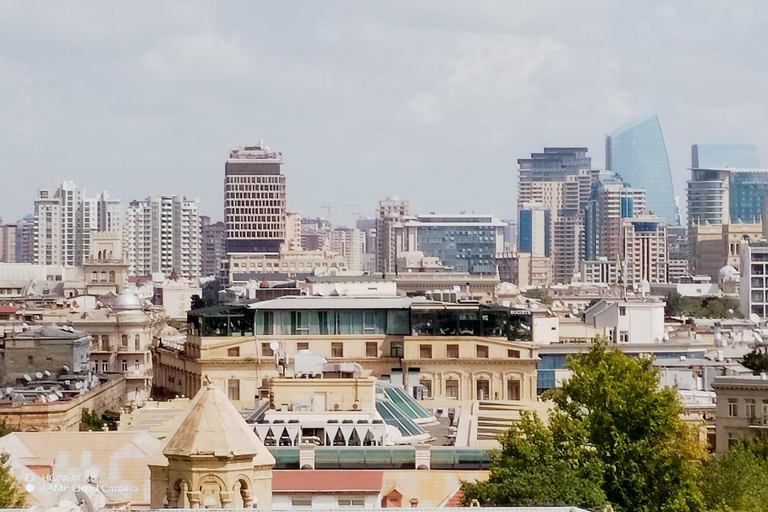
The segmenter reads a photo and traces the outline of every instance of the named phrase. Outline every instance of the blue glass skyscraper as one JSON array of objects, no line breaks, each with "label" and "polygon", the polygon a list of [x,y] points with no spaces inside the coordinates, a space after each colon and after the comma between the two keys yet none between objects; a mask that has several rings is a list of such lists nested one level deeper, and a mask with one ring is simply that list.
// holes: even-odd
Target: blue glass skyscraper
[{"label": "blue glass skyscraper", "polygon": [[618,174],[629,186],[646,189],[646,210],[664,219],[671,225],[678,225],[678,219],[674,196],[671,172],[666,149],[658,117],[654,114],[649,114],[622,127],[606,137],[606,169]]},{"label": "blue glass skyscraper", "polygon": [[757,149],[754,145],[739,144],[737,145],[723,145],[697,144],[692,146],[692,167],[697,168],[705,168],[709,169],[726,168],[755,169],[760,167],[759,159]]}]

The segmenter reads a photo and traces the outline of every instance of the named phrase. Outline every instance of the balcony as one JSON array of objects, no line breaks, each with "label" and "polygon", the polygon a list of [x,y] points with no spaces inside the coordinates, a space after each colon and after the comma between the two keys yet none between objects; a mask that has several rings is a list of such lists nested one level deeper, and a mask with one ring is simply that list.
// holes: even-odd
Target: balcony
[{"label": "balcony", "polygon": [[768,414],[761,417],[752,417],[748,418],[749,426],[750,428],[759,429],[768,429]]}]

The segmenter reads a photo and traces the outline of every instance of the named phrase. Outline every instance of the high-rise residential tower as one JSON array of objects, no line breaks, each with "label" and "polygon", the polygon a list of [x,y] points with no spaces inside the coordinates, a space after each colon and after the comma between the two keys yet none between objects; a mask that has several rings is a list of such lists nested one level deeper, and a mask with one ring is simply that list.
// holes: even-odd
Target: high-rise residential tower
[{"label": "high-rise residential tower", "polygon": [[16,262],[16,240],[17,226],[15,223],[9,224],[4,224],[0,218],[0,262],[8,263],[12,263]]},{"label": "high-rise residential tower", "polygon": [[20,263],[33,263],[34,227],[35,222],[34,215],[29,214],[16,223],[16,244],[15,242],[16,255],[15,262]]},{"label": "high-rise residential tower", "polygon": [[606,137],[606,169],[617,174],[631,187],[646,189],[646,207],[649,212],[663,218],[670,226],[679,224],[678,214],[675,202],[671,172],[666,148],[657,114],[650,114],[633,121],[615,131]]},{"label": "high-rise residential tower", "polygon": [[227,235],[227,253],[278,253],[286,237],[286,191],[285,178],[281,170],[283,160],[281,153],[272,151],[261,140],[258,144],[233,150],[225,164],[225,220]]},{"label": "high-rise residential tower", "polygon": [[199,215],[198,200],[175,196],[156,196],[140,201],[132,201],[129,206],[123,231],[125,250],[128,262],[130,275],[146,276],[160,271],[167,276],[174,272],[181,277],[199,277],[201,270],[201,228]]},{"label": "high-rise residential tower", "polygon": [[624,219],[622,228],[624,283],[628,285],[639,285],[644,281],[651,283],[666,283],[668,259],[667,246],[667,226],[665,221],[659,217],[650,215]]},{"label": "high-rise residential tower", "polygon": [[397,254],[404,249],[405,239],[403,229],[403,219],[410,214],[409,201],[401,199],[394,195],[390,195],[386,199],[379,201],[376,218],[376,271],[386,273],[397,272]]},{"label": "high-rise residential tower", "polygon": [[86,198],[85,189],[78,188],[73,181],[65,181],[57,188],[44,188],[39,190],[35,205],[32,252],[32,260],[39,264],[53,264],[77,266],[81,265],[90,252],[90,242],[92,233],[98,231],[116,231],[120,229],[121,205],[120,200],[109,199],[109,194],[105,192],[95,198]]},{"label": "high-rise residential tower", "polygon": [[206,216],[200,216],[201,228],[201,276],[206,277],[214,276],[218,277],[222,259],[226,258],[226,228],[224,222],[211,223],[210,217]]},{"label": "high-rise residential tower", "polygon": [[363,272],[363,260],[365,241],[365,234],[360,230],[356,228],[344,227],[337,227],[330,232],[331,250],[344,257],[348,269],[352,271]]},{"label": "high-rise residential tower", "polygon": [[553,281],[560,283],[568,283],[579,270],[584,253],[583,219],[589,202],[592,185],[599,172],[591,169],[591,159],[587,154],[588,149],[584,147],[553,147],[544,149],[543,153],[532,153],[530,158],[518,159],[519,169],[518,194],[518,210],[526,203],[538,203],[551,212],[550,239],[553,264]]}]

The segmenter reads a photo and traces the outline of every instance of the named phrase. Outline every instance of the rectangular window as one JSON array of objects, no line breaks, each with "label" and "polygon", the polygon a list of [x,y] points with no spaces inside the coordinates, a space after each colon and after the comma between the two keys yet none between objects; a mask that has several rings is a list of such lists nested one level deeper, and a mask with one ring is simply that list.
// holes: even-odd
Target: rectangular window
[{"label": "rectangular window", "polygon": [[620,316],[626,316],[626,307],[622,306],[620,306],[619,310]]},{"label": "rectangular window", "polygon": [[309,350],[309,343],[307,342],[298,342],[297,345],[297,351],[300,350]]},{"label": "rectangular window", "polygon": [[446,382],[446,397],[450,399],[459,399],[459,381],[455,379],[447,379]]},{"label": "rectangular window", "polygon": [[123,334],[121,337],[121,347],[127,347],[128,345],[128,336],[127,334]]},{"label": "rectangular window", "polygon": [[476,357],[479,358],[485,359],[489,358],[489,350],[488,346],[482,345],[477,345],[476,348]]},{"label": "rectangular window", "polygon": [[134,339],[135,343],[135,350],[139,351],[140,349],[141,351],[141,338],[139,334],[136,334]]},{"label": "rectangular window", "polygon": [[312,496],[292,496],[291,499],[291,504],[292,508],[312,508]]},{"label": "rectangular window", "polygon": [[240,401],[240,383],[239,379],[228,379],[228,398],[233,401]]},{"label": "rectangular window", "polygon": [[139,360],[135,360],[134,365],[134,372],[138,374],[140,371],[140,364]]},{"label": "rectangular window", "polygon": [[297,335],[309,335],[309,312],[303,311],[296,311],[291,313],[292,319],[292,334]]},{"label": "rectangular window", "polygon": [[627,331],[620,331],[619,336],[619,341],[624,343],[628,343],[629,341],[629,332]]},{"label": "rectangular window", "polygon": [[240,353],[240,347],[232,347],[227,350],[227,353],[228,357],[239,357]]},{"label": "rectangular window", "polygon": [[102,363],[102,372],[104,373],[108,372],[108,362],[107,360],[103,360]]},{"label": "rectangular window", "polygon": [[745,399],[745,413],[747,418],[751,419],[756,418],[756,406],[755,399]]},{"label": "rectangular window", "polygon": [[430,345],[420,345],[420,358],[423,359],[431,359],[432,357],[432,346]]},{"label": "rectangular window", "polygon": [[459,345],[447,345],[447,358],[452,359],[458,359],[459,357]]},{"label": "rectangular window", "polygon": [[364,498],[360,497],[338,497],[338,507],[346,507],[365,508],[365,502]]},{"label": "rectangular window", "polygon": [[728,448],[731,448],[737,445],[738,441],[738,437],[735,433],[731,432],[728,432]]},{"label": "rectangular window", "polygon": [[366,357],[377,357],[378,353],[378,349],[377,344],[376,342],[366,342]]},{"label": "rectangular window", "polygon": [[105,351],[109,351],[109,336],[107,335],[103,335],[101,336],[102,346],[102,350]]},{"label": "rectangular window", "polygon": [[28,358],[28,364],[32,366],[33,364],[34,366],[34,357],[31,355],[29,355]]},{"label": "rectangular window", "polygon": [[390,351],[391,357],[396,358],[402,358],[403,356],[403,346],[402,342],[391,342],[390,349]]},{"label": "rectangular window", "polygon": [[342,358],[343,356],[343,343],[339,342],[333,342],[331,345],[331,357],[338,358]]},{"label": "rectangular window", "polygon": [[122,360],[121,363],[121,371],[123,372],[127,372],[128,366],[127,360]]},{"label": "rectangular window", "polygon": [[262,355],[266,357],[270,357],[274,355],[274,353],[271,347],[269,342],[267,342],[261,344],[262,350]]},{"label": "rectangular window", "polygon": [[738,415],[738,399],[733,398],[729,398],[728,401],[728,415],[731,417],[737,417]]},{"label": "rectangular window", "polygon": [[508,349],[508,357],[511,358],[520,358],[521,355],[520,350]]}]

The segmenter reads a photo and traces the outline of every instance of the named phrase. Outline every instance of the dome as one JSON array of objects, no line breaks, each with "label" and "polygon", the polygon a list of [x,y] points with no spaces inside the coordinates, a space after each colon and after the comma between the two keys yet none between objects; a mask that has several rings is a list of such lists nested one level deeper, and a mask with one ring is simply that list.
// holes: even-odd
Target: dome
[{"label": "dome", "polygon": [[126,289],[124,290],[118,295],[113,304],[113,310],[142,310],[142,305],[140,300],[137,296]]},{"label": "dome", "polygon": [[719,270],[718,277],[720,282],[727,280],[733,280],[739,277],[739,273],[733,266],[729,265],[725,265]]}]

